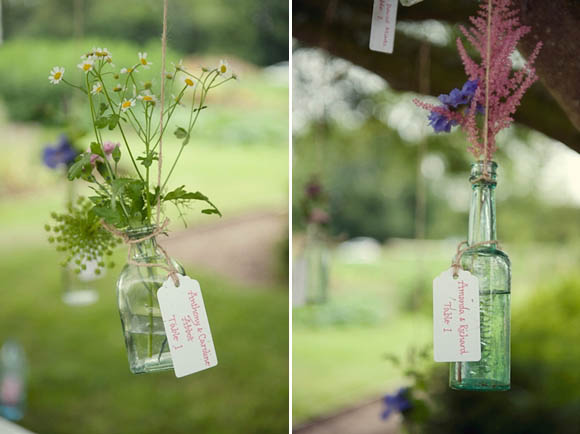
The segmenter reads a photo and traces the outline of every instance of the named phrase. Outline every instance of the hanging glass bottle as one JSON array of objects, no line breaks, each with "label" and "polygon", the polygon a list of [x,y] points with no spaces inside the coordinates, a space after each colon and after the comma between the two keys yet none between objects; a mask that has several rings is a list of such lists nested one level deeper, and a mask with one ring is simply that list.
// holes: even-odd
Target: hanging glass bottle
[{"label": "hanging glass bottle", "polygon": [[[131,263],[126,264],[119,277],[117,284],[117,295],[120,314],[131,373],[135,374],[153,372],[172,369],[173,365],[157,297],[157,290],[161,287],[168,277],[168,271],[162,266],[166,266],[166,258],[160,250],[154,237],[148,238],[155,232],[156,226],[148,226],[127,231],[129,239],[137,242],[133,245]],[[179,274],[186,275],[183,269],[177,262],[172,261]]]},{"label": "hanging glass bottle", "polygon": [[[99,297],[97,286],[99,280],[103,278],[105,274],[104,263],[101,268],[103,257],[96,257],[90,260],[85,259],[83,260],[77,256],[66,266],[62,270],[62,276],[61,280],[63,289],[62,299],[65,304],[72,306],[83,306],[90,305],[98,301]],[[76,187],[76,183],[67,181],[67,206],[77,200]]]},{"label": "hanging glass bottle", "polygon": [[13,340],[7,340],[0,349],[0,416],[13,421],[21,420],[24,415],[26,400],[26,357],[22,346],[17,342]]},{"label": "hanging glass bottle", "polygon": [[476,362],[455,362],[450,364],[450,387],[454,389],[482,391],[505,390],[510,389],[510,294],[511,274],[509,257],[494,244],[485,242],[496,241],[496,222],[495,193],[497,164],[493,162],[478,162],[472,165],[470,180],[472,184],[472,194],[469,223],[468,245],[473,247],[464,252],[461,258],[461,267],[479,278],[481,360]]},{"label": "hanging glass bottle", "polygon": [[305,247],[304,251],[305,273],[305,286],[306,302],[310,304],[319,304],[327,301],[328,281],[328,250],[322,229],[318,223],[310,223],[307,227]]}]

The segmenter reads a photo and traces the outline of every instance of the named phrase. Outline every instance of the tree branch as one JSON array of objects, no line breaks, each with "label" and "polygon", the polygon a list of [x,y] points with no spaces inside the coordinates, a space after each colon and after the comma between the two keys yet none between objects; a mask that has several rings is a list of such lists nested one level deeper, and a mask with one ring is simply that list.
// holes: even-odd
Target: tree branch
[{"label": "tree branch", "polygon": [[[522,45],[523,52],[528,54],[535,43],[535,37],[540,37],[545,43],[544,51],[536,63],[543,85],[537,83],[529,90],[515,116],[516,121],[562,142],[580,153],[580,85],[579,76],[578,43],[580,39],[580,6],[568,0],[555,0],[543,3],[540,11],[540,0],[520,0],[522,4],[522,19],[525,24],[532,25],[533,33]],[[350,61],[380,75],[387,80],[392,88],[402,91],[419,91],[418,61],[421,42],[398,32],[395,39],[395,49],[392,55],[370,51],[368,47],[372,7],[372,3],[353,0],[294,0],[293,34],[302,44],[320,47],[332,54]],[[446,93],[463,84],[466,78],[460,59],[454,47],[431,46],[431,92],[435,95]],[[455,22],[464,20],[476,10],[477,3],[471,0],[430,0],[409,8],[399,7],[399,20],[412,20],[437,19]],[[539,31],[535,28],[541,26],[547,15],[563,24],[556,32],[552,24]],[[552,47],[567,37],[571,38],[556,50],[560,59],[553,59]],[[569,14],[565,20],[561,14]],[[560,39],[552,40],[554,34]]]}]

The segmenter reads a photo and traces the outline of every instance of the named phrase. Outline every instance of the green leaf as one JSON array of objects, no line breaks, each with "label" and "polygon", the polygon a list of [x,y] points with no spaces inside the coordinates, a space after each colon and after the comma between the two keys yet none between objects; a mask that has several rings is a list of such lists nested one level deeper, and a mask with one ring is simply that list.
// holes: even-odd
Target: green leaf
[{"label": "green leaf", "polygon": [[108,125],[110,120],[110,116],[100,116],[95,120],[94,124],[96,128],[100,129],[104,128]]},{"label": "green leaf", "polygon": [[104,152],[103,154],[102,148],[100,144],[96,142],[92,142],[90,145],[91,153],[96,154],[102,157],[104,157]]},{"label": "green leaf", "polygon": [[113,150],[112,155],[113,160],[117,163],[120,161],[121,155],[120,146],[115,146]]},{"label": "green leaf", "polygon": [[209,199],[208,197],[204,195],[200,192],[187,192],[184,188],[185,186],[183,185],[168,193],[163,197],[163,201],[172,201],[176,204],[180,202],[195,200],[206,202],[212,208],[204,209],[201,212],[204,214],[216,214],[222,216],[221,212],[217,208]]},{"label": "green leaf", "polygon": [[152,165],[153,161],[157,161],[158,159],[157,153],[153,151],[152,150],[149,154],[144,157],[143,156],[137,157],[137,160],[142,162],[141,163],[144,167],[148,168]]},{"label": "green leaf", "polygon": [[182,127],[178,127],[175,131],[174,133],[177,138],[180,139],[185,138],[188,136],[188,132],[183,128]]},{"label": "green leaf", "polygon": [[117,226],[121,225],[123,221],[122,216],[115,210],[105,206],[94,206],[91,211],[97,216],[103,219],[107,223],[112,225]]},{"label": "green leaf", "polygon": [[99,108],[99,116],[103,115],[106,110],[108,109],[108,105],[106,103],[102,102],[101,101]]},{"label": "green leaf", "polygon": [[71,166],[68,171],[68,179],[72,181],[73,180],[79,178],[83,173],[84,169],[91,166],[90,164],[91,154],[89,153],[84,153],[77,157],[76,161]]},{"label": "green leaf", "polygon": [[117,125],[120,119],[120,115],[116,114],[111,114],[109,118],[108,124],[108,128],[109,130],[113,130]]}]

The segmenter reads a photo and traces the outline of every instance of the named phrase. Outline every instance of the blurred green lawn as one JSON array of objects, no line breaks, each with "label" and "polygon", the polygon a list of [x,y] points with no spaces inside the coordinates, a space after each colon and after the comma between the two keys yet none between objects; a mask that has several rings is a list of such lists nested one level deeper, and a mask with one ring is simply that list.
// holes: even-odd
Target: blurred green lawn
[{"label": "blurred green lawn", "polygon": [[[405,382],[401,372],[388,361],[387,355],[403,356],[412,349],[420,350],[430,345],[432,337],[431,312],[431,283],[433,278],[449,267],[457,243],[452,241],[422,243],[410,241],[395,241],[385,246],[377,262],[370,264],[348,264],[342,260],[336,250],[332,253],[330,285],[330,301],[324,305],[293,308],[293,421],[300,423],[357,405],[391,391]],[[580,260],[580,248],[573,245],[510,245],[504,246],[512,261],[512,305],[515,310],[524,305],[527,299],[540,288],[548,286],[562,276],[575,271]]]},{"label": "blurred green lawn", "polygon": [[286,433],[288,428],[288,345],[287,294],[282,287],[255,290],[240,286],[190,267],[186,267],[189,274],[199,280],[203,289],[219,361],[218,367],[179,379],[171,372],[134,376],[129,371],[114,290],[117,270],[110,272],[100,283],[100,300],[96,305],[85,307],[70,307],[62,304],[57,254],[47,248],[21,249],[15,246],[9,253],[2,256],[0,268],[3,279],[0,313],[0,342],[9,337],[17,338],[25,348],[30,364],[29,404],[22,426],[39,433],[105,433],[144,434],[201,432],[205,434],[242,433]]}]

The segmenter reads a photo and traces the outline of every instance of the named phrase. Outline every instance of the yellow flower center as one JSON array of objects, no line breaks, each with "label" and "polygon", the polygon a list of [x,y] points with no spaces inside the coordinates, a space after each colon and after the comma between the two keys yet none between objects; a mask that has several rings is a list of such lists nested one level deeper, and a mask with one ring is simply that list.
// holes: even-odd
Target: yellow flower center
[{"label": "yellow flower center", "polygon": [[127,108],[131,107],[131,101],[124,101],[122,105],[122,108],[126,109]]},{"label": "yellow flower center", "polygon": [[185,81],[185,83],[189,86],[193,86],[194,84],[194,83],[190,78],[186,78]]},{"label": "yellow flower center", "polygon": [[141,58],[140,61],[142,65],[147,65],[148,62],[147,62],[146,58]]},{"label": "yellow flower center", "polygon": [[128,72],[129,74],[133,72],[133,68],[128,68],[127,70],[127,74]]},{"label": "yellow flower center", "polygon": [[92,67],[93,66],[89,63],[85,63],[84,65],[83,63],[83,70],[86,71],[90,70]]},{"label": "yellow flower center", "polygon": [[62,74],[59,70],[59,72],[56,72],[54,75],[54,79],[56,80],[61,79],[59,78],[63,75]]},{"label": "yellow flower center", "polygon": [[227,69],[227,66],[225,65],[221,65],[220,67],[220,71],[222,74],[226,73]]},{"label": "yellow flower center", "polygon": [[147,95],[143,96],[143,101],[153,101],[153,99],[150,95]]}]

